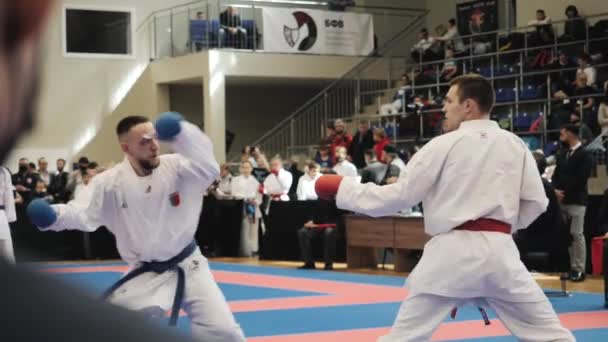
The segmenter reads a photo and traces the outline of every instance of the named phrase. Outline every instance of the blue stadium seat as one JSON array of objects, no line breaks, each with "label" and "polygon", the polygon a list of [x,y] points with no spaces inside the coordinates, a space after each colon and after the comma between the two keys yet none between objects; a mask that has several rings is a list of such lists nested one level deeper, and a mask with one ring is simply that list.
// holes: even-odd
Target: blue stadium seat
[{"label": "blue stadium seat", "polygon": [[523,131],[529,129],[532,123],[532,116],[525,112],[519,114],[515,117],[514,124],[514,128],[519,131]]},{"label": "blue stadium seat", "polygon": [[520,93],[520,100],[527,100],[536,99],[539,97],[537,87],[533,85],[525,85],[523,89]]},{"label": "blue stadium seat", "polygon": [[498,88],[496,92],[496,101],[499,102],[510,102],[515,100],[515,93],[514,89],[508,88]]},{"label": "blue stadium seat", "polygon": [[217,38],[219,34],[219,21],[215,20],[211,20],[210,22],[206,20],[190,20],[190,32],[191,42],[195,44],[199,44],[203,47],[207,48],[217,46]]},{"label": "blue stadium seat", "polygon": [[559,147],[559,142],[557,141],[551,141],[546,144],[544,148],[544,153],[546,157],[553,155],[558,149]]}]

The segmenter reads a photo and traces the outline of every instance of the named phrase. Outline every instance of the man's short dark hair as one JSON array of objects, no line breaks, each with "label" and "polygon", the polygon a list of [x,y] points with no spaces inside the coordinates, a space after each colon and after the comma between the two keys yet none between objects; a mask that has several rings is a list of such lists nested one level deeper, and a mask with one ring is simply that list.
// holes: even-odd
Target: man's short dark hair
[{"label": "man's short dark hair", "polygon": [[495,101],[495,93],[491,83],[483,76],[476,74],[468,74],[457,77],[450,82],[450,86],[458,86],[458,95],[460,103],[467,99],[472,99],[478,104],[479,110],[483,113],[490,113]]},{"label": "man's short dark hair", "polygon": [[87,157],[83,156],[84,157],[80,157],[78,161],[78,164],[89,164],[89,159]]},{"label": "man's short dark hair", "polygon": [[58,158],[60,159],[57,159],[57,161],[62,161],[65,165],[66,161],[66,160],[62,158]]},{"label": "man's short dark hair", "polygon": [[120,136],[126,133],[128,133],[131,128],[135,126],[140,124],[149,122],[150,120],[147,118],[143,116],[128,116],[124,118],[118,123],[118,124],[116,128],[116,132],[118,136]]},{"label": "man's short dark hair", "polygon": [[36,164],[32,162],[30,162],[29,165],[30,168],[35,169],[36,169]]},{"label": "man's short dark hair", "polygon": [[578,137],[580,133],[580,129],[579,126],[572,124],[566,124],[561,127],[561,129],[571,133]]},{"label": "man's short dark hair", "polygon": [[98,168],[99,166],[97,162],[93,161],[88,164],[87,169],[91,169],[93,170]]},{"label": "man's short dark hair", "polygon": [[450,18],[448,21],[449,24],[455,26],[456,24],[456,22],[455,18]]},{"label": "man's short dark hair", "polygon": [[535,12],[539,13],[543,13],[541,14],[545,15],[545,11],[543,9],[539,9]]},{"label": "man's short dark hair", "polygon": [[420,32],[421,33],[428,33],[428,30],[426,28],[422,28]]}]

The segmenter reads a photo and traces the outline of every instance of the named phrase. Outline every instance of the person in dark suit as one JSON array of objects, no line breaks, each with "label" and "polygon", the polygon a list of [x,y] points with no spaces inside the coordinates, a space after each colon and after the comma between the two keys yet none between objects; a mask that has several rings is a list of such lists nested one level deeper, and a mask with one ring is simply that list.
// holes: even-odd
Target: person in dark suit
[{"label": "person in dark suit", "polygon": [[312,240],[316,237],[323,236],[324,248],[324,254],[325,270],[333,270],[333,260],[335,255],[338,214],[338,210],[334,201],[319,200],[314,204],[314,208],[310,218],[298,232],[298,236],[301,254],[304,264],[300,269],[315,269],[312,247]]},{"label": "person in dark suit", "polygon": [[369,149],[373,148],[374,144],[375,144],[372,131],[370,130],[368,121],[362,120],[359,124],[358,131],[353,138],[348,151],[348,155],[350,155],[352,159],[353,164],[359,169],[366,167],[366,163],[364,155],[364,152]]},{"label": "person in dark suit", "polygon": [[374,149],[369,149],[365,151],[365,158],[367,166],[362,170],[362,176],[361,183],[365,184],[370,182],[378,185],[381,185],[387,171],[387,165],[377,160],[377,158]]},{"label": "person in dark suit", "polygon": [[[531,252],[545,251],[550,253],[551,258],[550,263],[557,271],[567,271],[570,265],[568,263],[568,249],[572,240],[569,229],[563,215],[553,186],[547,179],[541,178],[543,183],[544,190],[549,202],[547,210],[525,229],[518,231],[514,236],[514,240],[519,250],[523,261],[526,253]],[[547,164],[546,158],[542,152],[536,151],[532,153],[539,170],[539,177],[544,174]]]},{"label": "person in dark suit", "polygon": [[557,162],[552,181],[558,201],[562,204],[562,208],[571,218],[570,232],[574,241],[570,249],[571,271],[570,279],[575,282],[584,281],[585,277],[586,255],[586,244],[584,234],[584,221],[588,199],[587,182],[591,174],[593,163],[591,155],[583,146],[579,137],[579,127],[571,124],[562,127],[560,131],[560,141],[565,144],[567,148],[557,155]]},{"label": "person in dark suit", "polygon": [[67,190],[67,186],[69,178],[69,173],[64,170],[66,161],[63,159],[57,159],[57,171],[51,175],[48,191],[53,197],[56,203],[67,203],[69,200],[69,193]]},{"label": "person in dark suit", "polygon": [[239,15],[233,6],[228,6],[225,11],[220,14],[220,20],[219,43],[221,48],[224,43],[225,37],[228,33],[228,40],[229,44],[236,48],[240,48],[244,47],[244,43],[246,39],[247,33],[246,29],[241,26],[241,20]]}]

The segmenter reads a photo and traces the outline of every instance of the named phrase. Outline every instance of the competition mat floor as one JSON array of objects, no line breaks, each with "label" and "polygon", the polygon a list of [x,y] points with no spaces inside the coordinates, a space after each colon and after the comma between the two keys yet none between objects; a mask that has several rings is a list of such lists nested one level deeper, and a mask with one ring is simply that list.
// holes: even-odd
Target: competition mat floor
[{"label": "competition mat floor", "polygon": [[[349,341],[353,342],[374,341],[388,330],[394,319],[402,300],[408,293],[403,289],[404,277],[336,272],[300,270],[291,268],[240,264],[221,262],[210,262],[213,272],[248,340],[253,342],[306,341]],[[608,310],[603,308],[603,295],[595,293],[573,292],[570,298],[551,298],[552,303],[566,327],[573,330],[578,341],[608,341]],[[453,321],[448,317],[433,337],[433,341],[486,341],[499,342],[516,340],[500,322],[492,311],[487,309],[493,324],[485,326],[477,310],[473,307],[459,308],[457,318]],[[126,269],[125,263],[96,263],[44,264],[38,265],[41,271],[93,294],[99,294],[117,280]],[[189,320],[184,316],[179,319],[178,328],[189,334]]]}]

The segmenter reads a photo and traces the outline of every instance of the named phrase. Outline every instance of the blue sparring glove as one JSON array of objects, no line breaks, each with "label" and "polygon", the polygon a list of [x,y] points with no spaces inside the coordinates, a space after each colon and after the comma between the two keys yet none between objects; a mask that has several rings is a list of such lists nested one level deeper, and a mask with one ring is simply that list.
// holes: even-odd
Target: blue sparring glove
[{"label": "blue sparring glove", "polygon": [[182,115],[176,112],[166,112],[161,114],[155,123],[155,127],[157,134],[158,139],[166,141],[171,140],[180,133],[181,129],[181,123],[180,123],[183,119]]},{"label": "blue sparring glove", "polygon": [[47,228],[53,224],[57,221],[57,214],[55,211],[47,201],[42,199],[35,199],[28,205],[27,210],[27,214],[31,222],[39,228],[42,229]]}]

